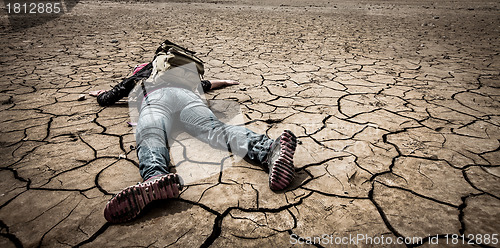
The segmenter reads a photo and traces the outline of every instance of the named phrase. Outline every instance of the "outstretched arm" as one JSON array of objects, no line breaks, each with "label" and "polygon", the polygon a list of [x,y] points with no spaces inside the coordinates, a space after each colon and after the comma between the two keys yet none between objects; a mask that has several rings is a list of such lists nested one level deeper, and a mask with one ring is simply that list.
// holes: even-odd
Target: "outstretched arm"
[{"label": "outstretched arm", "polygon": [[92,96],[96,97],[101,94],[106,92],[106,90],[95,90],[97,91],[93,91],[89,92],[89,95]]},{"label": "outstretched arm", "polygon": [[133,75],[123,80],[118,84],[114,86],[111,90],[101,90],[93,91],[89,92],[89,95],[98,97],[97,98],[98,103],[102,106],[108,106],[113,104],[122,98],[127,96],[131,90],[135,87],[136,83],[142,79],[149,77],[152,71],[152,63],[149,63]]},{"label": "outstretched arm", "polygon": [[240,83],[234,80],[209,80],[211,84],[211,88],[209,89],[215,89],[230,86],[234,85],[238,85]]}]

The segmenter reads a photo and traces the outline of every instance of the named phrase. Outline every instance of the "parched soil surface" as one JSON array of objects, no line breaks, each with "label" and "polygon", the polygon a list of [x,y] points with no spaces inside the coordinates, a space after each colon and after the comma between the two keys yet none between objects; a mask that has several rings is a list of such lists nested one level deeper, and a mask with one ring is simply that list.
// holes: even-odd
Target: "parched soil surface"
[{"label": "parched soil surface", "polygon": [[[500,222],[500,4],[496,1],[325,1],[277,1],[226,1],[128,1],[116,2],[80,1],[65,5],[66,12],[50,18],[8,17],[4,8],[1,16],[0,167],[0,247],[58,247],[75,246],[98,247],[288,247],[300,242],[315,242],[317,247],[337,246],[339,240],[353,247],[395,242],[399,236],[424,247],[455,242],[497,247]],[[92,90],[108,89],[128,75],[135,65],[150,61],[158,44],[167,38],[197,52],[206,63],[205,79],[238,79],[242,84],[206,93],[207,99],[238,102],[246,127],[276,139],[283,129],[291,129],[300,138],[295,160],[297,178],[285,192],[271,192],[265,169],[237,159],[227,166],[229,156],[214,161],[207,145],[185,151],[189,159],[174,157],[174,162],[202,167],[210,165],[225,169],[188,183],[178,199],[155,202],[135,221],[117,225],[107,224],[102,213],[106,202],[121,189],[140,181],[133,128],[128,126],[129,115],[126,101],[110,107],[101,107],[87,93]]]}]

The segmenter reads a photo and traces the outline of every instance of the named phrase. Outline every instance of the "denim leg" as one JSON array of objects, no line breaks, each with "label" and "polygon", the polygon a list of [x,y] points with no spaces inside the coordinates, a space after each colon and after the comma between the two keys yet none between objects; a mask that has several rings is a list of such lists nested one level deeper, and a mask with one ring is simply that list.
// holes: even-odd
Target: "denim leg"
[{"label": "denim leg", "polygon": [[271,139],[264,135],[256,133],[244,127],[240,126],[228,125],[221,122],[213,113],[201,100],[197,101],[194,100],[180,111],[180,120],[185,126],[186,131],[192,135],[218,149],[227,150],[242,157],[246,157],[255,162],[263,164],[274,140]]},{"label": "denim leg", "polygon": [[168,173],[168,165],[170,161],[169,153],[167,145],[168,144],[167,135],[170,132],[172,124],[172,111],[168,104],[168,97],[167,92],[159,91],[153,93],[146,98],[142,106],[136,130],[137,153],[139,160],[139,167],[140,173],[143,179],[146,180],[153,176],[164,174]]}]

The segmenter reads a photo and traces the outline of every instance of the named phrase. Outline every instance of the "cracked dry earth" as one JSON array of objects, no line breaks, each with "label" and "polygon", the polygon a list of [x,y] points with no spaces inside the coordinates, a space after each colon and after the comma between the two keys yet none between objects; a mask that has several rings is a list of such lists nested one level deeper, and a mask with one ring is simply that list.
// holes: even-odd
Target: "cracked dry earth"
[{"label": "cracked dry earth", "polygon": [[[6,15],[2,14],[1,58],[0,213],[0,247],[76,246],[93,247],[255,247],[288,247],[291,234],[306,238],[328,234],[336,237],[363,234],[373,237],[423,237],[425,247],[431,246],[429,238],[438,235],[440,244],[445,244],[447,234],[465,235],[467,242],[474,242],[469,235],[498,233],[500,229],[500,59],[499,55],[500,5],[498,1],[457,2],[453,1],[273,1],[110,2],[80,2],[68,13],[32,28],[11,30]],[[276,138],[283,129],[293,130],[300,140],[295,161],[297,180],[284,192],[274,193],[269,189],[265,170],[241,160],[219,172],[192,182],[185,187],[179,199],[154,203],[139,219],[120,225],[108,225],[103,216],[104,204],[119,190],[140,181],[133,129],[126,124],[129,118],[126,103],[101,108],[91,96],[79,102],[80,95],[116,84],[137,64],[149,61],[157,45],[166,37],[198,52],[206,64],[206,79],[238,79],[241,85],[210,92],[205,97],[214,100],[230,100],[239,103],[246,127]],[[192,152],[190,164],[224,167],[228,157],[212,162],[206,146]],[[472,246],[496,247],[491,243]]]}]

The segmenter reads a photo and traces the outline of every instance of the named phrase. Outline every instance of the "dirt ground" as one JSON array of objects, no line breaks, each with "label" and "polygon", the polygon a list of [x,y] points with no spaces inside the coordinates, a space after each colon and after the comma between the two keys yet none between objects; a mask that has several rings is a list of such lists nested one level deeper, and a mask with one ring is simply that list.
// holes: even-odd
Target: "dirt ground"
[{"label": "dirt ground", "polygon": [[[78,1],[60,15],[47,18],[9,17],[4,8],[1,16],[0,167],[0,247],[285,247],[298,246],[337,247],[406,246],[395,242],[411,241],[409,246],[438,247],[446,245],[488,247],[498,247],[500,222],[500,1],[444,1],[402,0],[346,1],[306,0],[226,1]],[[265,170],[241,160],[212,175],[187,184],[179,199],[157,202],[136,220],[120,225],[109,225],[102,214],[106,202],[121,189],[140,181],[133,129],[126,124],[129,119],[127,103],[101,108],[87,93],[92,90],[108,89],[128,75],[135,65],[149,61],[160,42],[167,38],[197,52],[206,63],[205,79],[237,79],[242,84],[207,93],[207,99],[235,101],[239,104],[246,127],[275,139],[284,128],[294,131],[300,142],[295,156],[296,180],[285,192],[271,192]],[[192,152],[189,163],[203,167],[210,163],[222,167],[227,160],[205,162],[213,158],[201,147]]]}]

